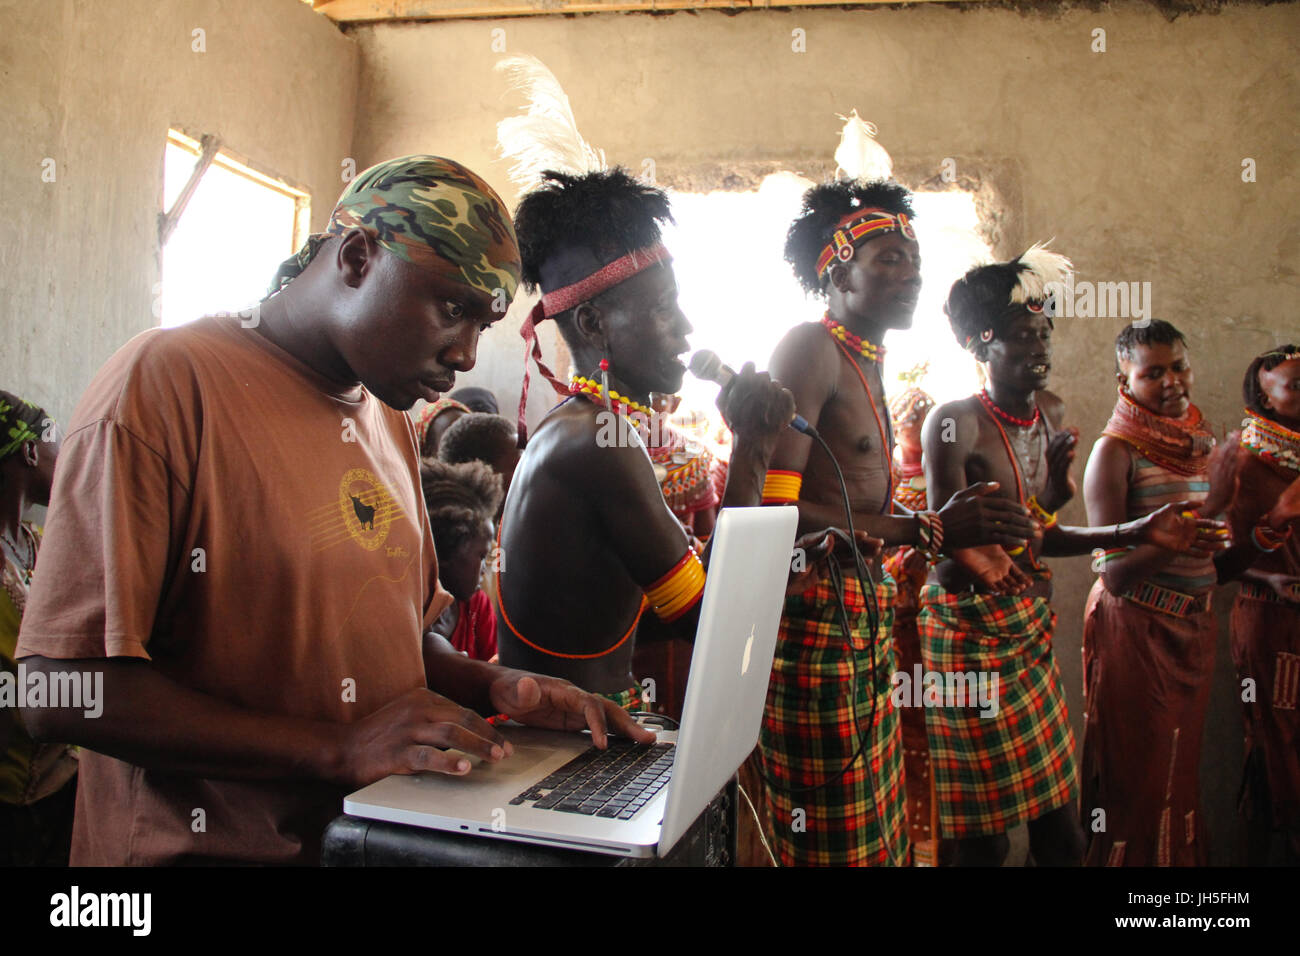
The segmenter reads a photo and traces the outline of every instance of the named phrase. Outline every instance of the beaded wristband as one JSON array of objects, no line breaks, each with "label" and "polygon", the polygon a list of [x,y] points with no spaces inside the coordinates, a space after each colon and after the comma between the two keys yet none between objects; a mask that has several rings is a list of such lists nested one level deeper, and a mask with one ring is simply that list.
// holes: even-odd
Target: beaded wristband
[{"label": "beaded wristband", "polygon": [[944,533],[941,519],[937,513],[932,511],[917,511],[913,513],[917,521],[917,551],[927,558],[931,564],[937,562],[942,551]]},{"label": "beaded wristband", "polygon": [[939,514],[933,511],[929,511],[925,513],[929,516],[931,524],[931,534],[933,541],[933,549],[936,555],[942,553],[944,540],[944,529],[942,520]]},{"label": "beaded wristband", "polygon": [[761,504],[781,504],[798,502],[802,479],[801,473],[794,471],[770,470],[766,473],[761,500]]},{"label": "beaded wristband", "polygon": [[1058,521],[1057,513],[1053,512],[1048,512],[1037,502],[1036,497],[1031,496],[1027,502],[1027,506],[1035,518],[1038,519],[1045,529],[1049,529],[1057,525]]},{"label": "beaded wristband", "polygon": [[1283,533],[1276,532],[1270,527],[1262,523],[1254,526],[1251,533],[1251,541],[1257,549],[1264,553],[1270,553],[1279,550],[1290,536],[1290,529]]}]

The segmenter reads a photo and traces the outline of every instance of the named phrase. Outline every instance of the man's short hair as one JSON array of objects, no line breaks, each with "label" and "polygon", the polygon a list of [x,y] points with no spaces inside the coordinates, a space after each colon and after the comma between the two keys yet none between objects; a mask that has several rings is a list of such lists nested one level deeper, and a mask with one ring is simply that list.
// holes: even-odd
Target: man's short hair
[{"label": "man's short hair", "polygon": [[493,463],[504,447],[514,447],[517,437],[516,424],[503,416],[475,413],[464,416],[452,424],[442,436],[438,451],[439,460],[453,464],[475,461]]},{"label": "man's short hair", "polygon": [[1115,339],[1116,359],[1116,372],[1122,371],[1122,362],[1133,360],[1137,346],[1148,346],[1158,344],[1171,346],[1179,341],[1187,348],[1187,342],[1182,332],[1166,320],[1152,319],[1143,324],[1132,323],[1122,330]]},{"label": "man's short hair", "polygon": [[804,194],[800,213],[789,227],[784,252],[785,259],[790,264],[799,283],[810,294],[821,294],[824,290],[824,276],[818,274],[817,261],[841,219],[858,209],[879,208],[892,215],[905,214],[910,218],[915,218],[910,192],[902,185],[892,180],[879,180],[868,182],[842,180],[812,187]]},{"label": "man's short hair", "polygon": [[502,496],[501,478],[482,462],[468,462],[453,464],[433,459],[425,459],[421,466],[421,481],[437,553],[440,560],[445,560],[467,541],[482,530],[486,522],[491,521],[495,515]]}]

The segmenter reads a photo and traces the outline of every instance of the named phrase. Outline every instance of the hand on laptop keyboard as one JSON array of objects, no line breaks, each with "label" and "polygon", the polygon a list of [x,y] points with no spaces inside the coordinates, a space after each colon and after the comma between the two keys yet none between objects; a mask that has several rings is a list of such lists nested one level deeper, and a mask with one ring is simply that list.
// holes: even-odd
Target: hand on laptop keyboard
[{"label": "hand on laptop keyboard", "polygon": [[341,781],[348,786],[362,787],[391,774],[408,774],[430,771],[463,775],[470,770],[470,761],[461,756],[452,756],[444,752],[450,748],[491,761],[498,761],[509,755],[513,749],[504,736],[479,715],[424,687],[409,692],[356,722],[345,726],[338,747],[337,761]]},{"label": "hand on laptop keyboard", "polygon": [[654,743],[656,735],[636,722],[628,713],[607,699],[585,692],[568,681],[522,671],[503,668],[501,676],[494,680],[489,689],[492,706],[520,723],[541,728],[564,730],[590,729],[594,746],[602,749],[607,746],[609,733],[615,733],[643,744]]}]

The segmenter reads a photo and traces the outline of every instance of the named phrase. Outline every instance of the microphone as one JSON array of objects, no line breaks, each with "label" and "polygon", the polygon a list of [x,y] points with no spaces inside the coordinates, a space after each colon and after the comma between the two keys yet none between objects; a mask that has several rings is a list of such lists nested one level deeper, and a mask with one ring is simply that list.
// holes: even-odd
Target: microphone
[{"label": "microphone", "polygon": [[[695,352],[689,361],[688,369],[695,377],[712,382],[724,387],[735,377],[736,372],[722,362],[719,356],[711,350],[703,349]],[[801,433],[812,437],[817,437],[817,432],[804,418],[796,413],[788,425]]]}]

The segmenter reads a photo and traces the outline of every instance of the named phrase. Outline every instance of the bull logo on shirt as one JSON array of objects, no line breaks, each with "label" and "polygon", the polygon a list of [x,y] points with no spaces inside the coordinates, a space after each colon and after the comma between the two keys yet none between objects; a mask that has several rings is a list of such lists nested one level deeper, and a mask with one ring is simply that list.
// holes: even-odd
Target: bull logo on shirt
[{"label": "bull logo on shirt", "polygon": [[376,550],[383,546],[392,524],[405,516],[401,507],[387,488],[367,468],[350,469],[341,480],[336,501],[313,511],[311,516],[313,549],[320,552],[350,539],[368,551]]},{"label": "bull logo on shirt", "polygon": [[349,495],[353,505],[354,511],[362,529],[369,525],[370,530],[374,530],[373,520],[375,512],[375,508],[362,503],[360,499],[354,495]]}]

